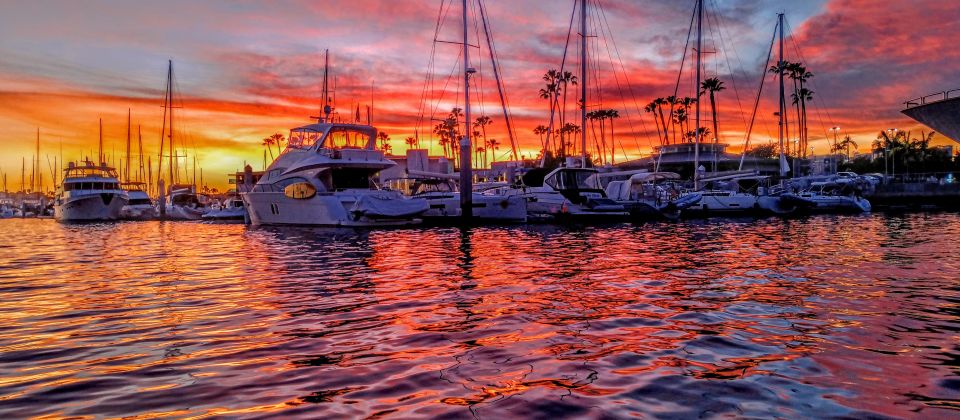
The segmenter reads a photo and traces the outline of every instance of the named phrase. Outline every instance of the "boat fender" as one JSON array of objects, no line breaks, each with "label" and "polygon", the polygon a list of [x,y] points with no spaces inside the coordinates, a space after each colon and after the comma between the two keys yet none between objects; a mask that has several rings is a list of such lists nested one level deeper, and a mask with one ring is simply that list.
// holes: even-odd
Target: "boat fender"
[{"label": "boat fender", "polygon": [[509,207],[509,203],[508,200],[502,200],[500,203],[500,205],[502,209],[506,209]]},{"label": "boat fender", "polygon": [[569,209],[566,203],[565,203],[561,205],[560,212],[565,214],[569,212]]}]

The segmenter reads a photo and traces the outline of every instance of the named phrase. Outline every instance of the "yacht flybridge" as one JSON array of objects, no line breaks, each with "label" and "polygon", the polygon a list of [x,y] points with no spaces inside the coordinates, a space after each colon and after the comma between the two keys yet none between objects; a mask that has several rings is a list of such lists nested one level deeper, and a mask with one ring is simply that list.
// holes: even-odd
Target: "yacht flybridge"
[{"label": "yacht flybridge", "polygon": [[368,125],[321,122],[300,127],[291,130],[287,147],[267,169],[265,174],[250,191],[241,194],[253,225],[311,225],[334,226],[393,226],[420,223],[418,217],[429,209],[428,201],[418,198],[407,198],[397,191],[381,189],[374,180],[375,175],[384,169],[394,166],[395,162],[385,158],[383,152],[375,149],[376,128]]},{"label": "yacht flybridge", "polygon": [[121,211],[128,201],[127,193],[121,188],[115,169],[103,163],[96,165],[92,162],[87,161],[80,165],[71,162],[64,171],[63,181],[58,189],[54,206],[54,215],[56,220],[65,222],[80,221],[107,221],[119,219]]}]

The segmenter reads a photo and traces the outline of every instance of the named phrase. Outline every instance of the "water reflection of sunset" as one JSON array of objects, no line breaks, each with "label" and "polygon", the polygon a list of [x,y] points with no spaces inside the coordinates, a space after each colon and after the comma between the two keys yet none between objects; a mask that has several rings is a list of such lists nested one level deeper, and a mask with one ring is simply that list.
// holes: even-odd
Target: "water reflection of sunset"
[{"label": "water reflection of sunset", "polygon": [[[320,229],[248,229],[241,226],[163,223],[63,226],[43,221],[12,221],[0,241],[0,250],[20,249],[0,255],[0,286],[8,296],[0,305],[0,347],[6,368],[0,380],[0,410],[12,416],[216,416],[220,415],[341,416],[468,416],[627,415],[638,412],[690,416],[705,412],[766,416],[809,416],[811,404],[823,415],[910,415],[914,409],[933,416],[958,406],[951,382],[957,329],[949,283],[960,273],[960,264],[937,258],[938,272],[926,269],[959,234],[954,214],[926,216],[708,222],[574,229],[546,227],[361,231]],[[930,295],[918,288],[943,290],[943,296]]]}]

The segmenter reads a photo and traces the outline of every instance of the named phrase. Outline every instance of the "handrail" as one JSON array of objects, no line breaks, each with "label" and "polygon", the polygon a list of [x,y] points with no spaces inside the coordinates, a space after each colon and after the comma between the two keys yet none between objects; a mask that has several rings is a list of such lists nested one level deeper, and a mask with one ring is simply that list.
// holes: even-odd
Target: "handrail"
[{"label": "handrail", "polygon": [[[917,98],[909,100],[904,102],[904,105],[908,108],[915,107],[928,104],[929,103],[934,103],[951,99],[951,94],[956,92],[960,92],[960,88],[954,89],[931,94]],[[942,98],[928,102],[926,99],[938,96]],[[960,95],[956,95],[953,97],[960,97]]]}]

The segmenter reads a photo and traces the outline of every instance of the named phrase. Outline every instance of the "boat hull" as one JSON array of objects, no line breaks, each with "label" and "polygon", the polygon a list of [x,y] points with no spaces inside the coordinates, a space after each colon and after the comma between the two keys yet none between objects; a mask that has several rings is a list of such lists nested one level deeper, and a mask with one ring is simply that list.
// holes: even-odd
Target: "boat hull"
[{"label": "boat hull", "polygon": [[66,202],[61,203],[54,206],[54,216],[56,220],[64,222],[109,221],[119,220],[122,208],[126,205],[127,200],[122,194],[114,193],[98,193],[94,194],[84,195],[69,198]]},{"label": "boat hull", "polygon": [[124,220],[153,220],[157,218],[158,214],[157,208],[151,205],[143,204],[136,205],[127,205],[123,207],[120,214],[120,218]]},{"label": "boat hull", "polygon": [[[480,221],[506,223],[521,223],[527,221],[527,202],[520,196],[503,196],[474,194],[472,198],[473,208],[473,219]],[[424,197],[428,202],[431,208],[422,214],[424,222],[440,223],[456,221],[460,220],[461,212],[460,198],[459,194],[447,194],[440,196]]]},{"label": "boat hull", "polygon": [[206,209],[175,205],[170,205],[168,204],[165,209],[165,218],[168,220],[179,220],[194,221],[201,220],[203,215],[206,213]]},{"label": "boat hull", "polygon": [[782,196],[784,200],[797,206],[798,212],[809,213],[860,213],[869,212],[873,209],[868,199],[861,197],[836,195],[810,195],[789,193]]},{"label": "boat hull", "polygon": [[418,216],[429,209],[427,202],[421,199],[405,199],[398,194],[374,190],[360,190],[334,193],[319,193],[308,199],[291,198],[280,192],[253,192],[241,194],[252,225],[299,225],[368,227],[413,225],[421,222]]}]

